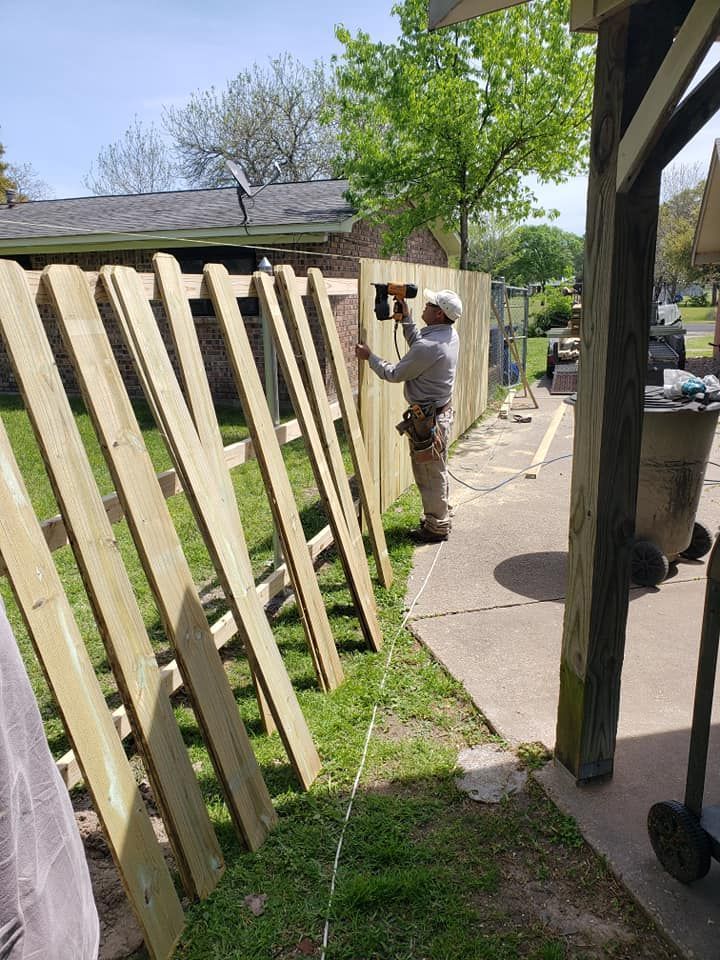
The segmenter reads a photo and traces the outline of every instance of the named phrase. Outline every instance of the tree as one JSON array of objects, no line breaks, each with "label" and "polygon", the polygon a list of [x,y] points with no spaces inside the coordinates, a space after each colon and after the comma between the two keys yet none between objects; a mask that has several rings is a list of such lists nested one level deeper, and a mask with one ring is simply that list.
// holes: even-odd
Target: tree
[{"label": "tree", "polygon": [[704,184],[700,164],[677,164],[667,169],[663,176],[661,203],[659,211],[655,269],[655,299],[666,293],[670,299],[674,298],[679,284],[710,278],[708,269],[693,267],[691,261],[693,242],[703,194]]},{"label": "tree", "polygon": [[34,200],[49,199],[53,198],[53,192],[49,185],[42,179],[32,165],[28,162],[17,164],[11,163],[6,165],[6,172],[19,194],[19,199],[26,200]]},{"label": "tree", "polygon": [[361,31],[355,38],[342,26],[335,30],[345,52],[335,61],[338,90],[336,105],[342,151],[339,170],[351,180],[349,197],[363,215],[386,227],[385,252],[399,249],[412,230],[437,220],[460,232],[462,269],[468,266],[469,223],[489,213],[518,220],[530,215],[537,200],[522,178],[533,173],[541,182],[560,182],[581,169],[586,162],[593,81],[593,46],[587,36],[568,32],[568,0],[542,0],[434,32],[427,32],[427,0],[404,0],[392,7],[401,24],[401,38],[394,44],[376,43]]},{"label": "tree", "polygon": [[94,164],[82,182],[96,195],[128,194],[164,191],[175,188],[178,182],[177,167],[170,157],[168,148],[157,128],[152,123],[147,127],[136,117],[121,139],[102,148]]},{"label": "tree", "polygon": [[515,249],[515,233],[518,225],[511,220],[488,213],[480,222],[470,224],[469,233],[468,267],[496,276],[502,273],[504,264],[510,259]]},{"label": "tree", "polygon": [[557,227],[540,224],[521,226],[515,231],[514,238],[515,246],[514,253],[503,266],[506,277],[510,282],[523,285],[533,282],[539,282],[544,287],[549,280],[562,278],[575,273],[578,251],[582,251],[583,239],[577,235],[564,231]]},{"label": "tree", "polygon": [[321,60],[307,66],[287,54],[270,61],[269,69],[263,69],[256,64],[229,82],[223,91],[210,90],[193,94],[188,104],[182,108],[169,107],[164,114],[164,123],[174,142],[182,174],[189,183],[210,187],[233,181],[223,161],[229,158],[239,162],[252,183],[264,183],[277,176],[276,163],[281,167],[280,179],[287,181],[317,179],[331,175],[333,158],[337,148],[334,123],[321,123],[320,118],[332,85]]},{"label": "tree", "polygon": [[14,189],[15,185],[8,171],[8,164],[2,160],[6,150],[0,142],[0,202],[5,203],[7,199],[6,194],[6,189]]}]

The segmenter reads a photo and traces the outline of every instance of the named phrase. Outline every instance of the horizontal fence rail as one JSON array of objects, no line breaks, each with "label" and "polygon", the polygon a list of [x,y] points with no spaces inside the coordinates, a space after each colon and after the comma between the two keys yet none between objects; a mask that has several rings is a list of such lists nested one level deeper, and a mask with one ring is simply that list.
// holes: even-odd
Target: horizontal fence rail
[{"label": "horizontal fence rail", "polygon": [[[184,291],[187,298],[211,300],[210,292],[202,274],[183,274]],[[354,278],[340,278],[324,277],[329,296],[356,296],[358,292],[358,280]],[[231,275],[230,280],[236,298],[257,297],[257,293],[252,275]],[[37,304],[50,304],[51,300],[41,281],[42,271],[25,271],[31,292]],[[97,303],[108,302],[108,297],[98,271],[84,271],[87,281]],[[146,298],[151,301],[160,301],[162,298],[160,289],[154,274],[146,273],[140,275]],[[297,292],[303,297],[309,295],[307,277],[296,277]]]}]

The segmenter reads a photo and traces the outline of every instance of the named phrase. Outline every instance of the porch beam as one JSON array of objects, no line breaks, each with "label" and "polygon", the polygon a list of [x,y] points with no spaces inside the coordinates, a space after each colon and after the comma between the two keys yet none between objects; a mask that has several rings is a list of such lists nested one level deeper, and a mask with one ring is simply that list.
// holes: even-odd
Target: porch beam
[{"label": "porch beam", "polygon": [[[624,194],[630,189],[662,133],[667,122],[716,37],[720,26],[720,6],[716,0],[695,0],[682,25],[626,131],[619,146],[617,170],[617,190]],[[654,16],[649,33],[653,33],[656,27],[656,20]],[[660,13],[657,2],[651,9]],[[647,17],[647,27],[652,21]]]},{"label": "porch beam", "polygon": [[720,64],[717,64],[713,69],[688,95],[673,112],[653,152],[651,162],[663,168],[672,162],[677,155],[720,109]]},{"label": "porch beam", "polygon": [[575,31],[597,31],[600,21],[614,15],[639,0],[572,0],[570,15],[570,30]]},{"label": "porch beam", "polygon": [[678,6],[671,0],[654,0],[651,9],[653,29],[648,31],[648,6],[632,6],[599,25],[590,157],[585,260],[585,305],[577,399],[569,535],[568,584],[563,633],[555,758],[579,783],[610,776],[613,770],[627,614],[640,452],[652,280],[660,189],[660,170],[644,170],[628,194],[615,193],[619,142],[672,42]]}]

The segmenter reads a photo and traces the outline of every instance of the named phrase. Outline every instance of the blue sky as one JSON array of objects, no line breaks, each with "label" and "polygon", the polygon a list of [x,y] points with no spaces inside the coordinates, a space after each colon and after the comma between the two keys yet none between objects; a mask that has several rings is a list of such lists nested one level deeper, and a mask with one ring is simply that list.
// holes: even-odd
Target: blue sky
[{"label": "blue sky", "polygon": [[[57,197],[86,195],[82,181],[101,147],[121,137],[136,115],[143,121],[159,121],[163,105],[182,104],[193,91],[222,86],[240,69],[288,50],[300,60],[327,59],[340,48],[334,38],[334,24],[342,22],[354,32],[362,28],[375,39],[392,40],[397,34],[397,22],[390,14],[391,0],[315,0],[308,4],[279,0],[256,2],[165,0],[37,0],[30,7],[15,0],[1,3],[3,42],[0,73],[4,95],[0,111],[0,138],[10,162],[31,164]],[[585,215],[585,178],[576,178],[564,185],[536,187],[541,205],[560,209],[559,227],[582,234]],[[695,139],[678,159],[708,166],[714,137],[720,137],[720,120],[714,120]],[[713,51],[711,63],[720,59],[720,51]]]}]

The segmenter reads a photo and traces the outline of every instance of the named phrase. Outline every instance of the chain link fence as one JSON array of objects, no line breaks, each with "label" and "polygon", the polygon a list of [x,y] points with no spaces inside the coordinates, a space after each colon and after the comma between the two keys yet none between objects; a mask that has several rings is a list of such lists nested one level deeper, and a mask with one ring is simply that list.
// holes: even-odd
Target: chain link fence
[{"label": "chain link fence", "polygon": [[[501,277],[492,281],[491,294],[493,307],[491,311],[488,368],[488,380],[489,396],[497,388],[503,386],[512,386],[520,381],[520,372],[512,354],[508,355],[505,339],[514,337],[517,353],[524,371],[527,363],[527,345],[529,310],[529,293],[527,288],[507,285]],[[500,317],[505,328],[505,338],[498,319]]]}]

